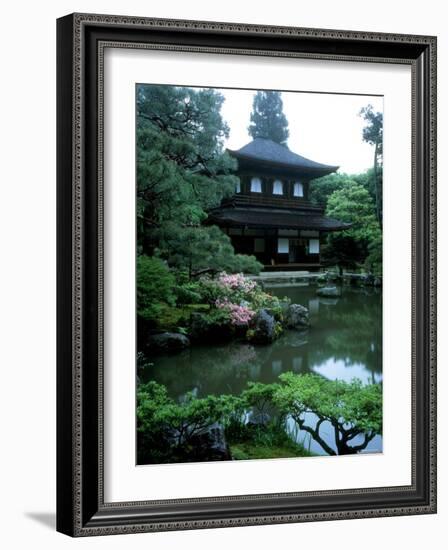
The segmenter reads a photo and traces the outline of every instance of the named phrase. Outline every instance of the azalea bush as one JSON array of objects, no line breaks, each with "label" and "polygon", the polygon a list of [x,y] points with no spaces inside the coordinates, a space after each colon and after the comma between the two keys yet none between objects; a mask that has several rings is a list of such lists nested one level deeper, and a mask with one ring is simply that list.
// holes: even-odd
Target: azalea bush
[{"label": "azalea bush", "polygon": [[229,274],[222,272],[214,279],[204,277],[200,280],[201,286],[200,292],[204,300],[211,305],[220,308],[230,308],[230,303],[239,306],[238,313],[249,318],[252,312],[256,312],[261,309],[266,309],[276,317],[280,317],[282,309],[282,302],[276,297],[264,292],[257,282],[250,279],[241,274]]},{"label": "azalea bush", "polygon": [[221,300],[218,299],[215,303],[216,307],[221,310],[228,311],[231,323],[236,326],[246,325],[252,320],[255,315],[255,311],[253,311],[249,306],[231,303],[227,299]]},{"label": "azalea bush", "polygon": [[[158,258],[151,258],[142,255],[138,261],[138,313],[142,318],[163,329],[175,330],[180,327],[188,327],[191,312],[187,308],[206,308],[201,314],[204,327],[219,326],[234,328],[242,327],[249,328],[257,313],[264,309],[275,318],[277,335],[280,334],[284,308],[290,303],[264,292],[259,284],[241,273],[233,274],[221,272],[214,278],[207,275],[195,281],[190,280],[187,273],[183,271],[171,272],[167,265]],[[196,333],[199,329],[198,318],[195,318]],[[237,330],[233,334],[240,334]]]},{"label": "azalea bush", "polygon": [[245,277],[242,273],[232,274],[228,274],[223,272],[219,274],[217,280],[218,284],[222,287],[229,290],[231,292],[236,292],[241,294],[246,295],[250,294],[253,290],[257,288],[257,283],[254,281]]},{"label": "azalea bush", "polygon": [[228,274],[222,271],[218,276],[213,279],[209,277],[203,277],[200,279],[201,293],[205,301],[214,305],[216,301],[226,299],[231,302],[236,303],[243,301],[249,301],[258,287],[256,282],[247,278],[242,274]]},{"label": "azalea bush", "polygon": [[[276,322],[276,337],[282,332],[281,323],[284,317],[284,311],[290,303],[287,299],[282,300],[263,291],[259,284],[241,274],[230,274],[223,272],[214,278],[204,277],[200,280],[200,293],[204,302],[210,305],[211,311],[215,309],[227,313],[231,325],[238,327],[249,327],[259,311],[263,309],[273,316]],[[250,339],[251,332],[249,328],[247,335]]]},{"label": "azalea bush", "polygon": [[284,309],[290,304],[290,300],[286,299],[281,300],[277,297],[269,294],[263,291],[258,287],[257,291],[253,293],[251,299],[251,303],[252,307],[256,310],[264,309],[268,311],[277,321],[282,321]]}]

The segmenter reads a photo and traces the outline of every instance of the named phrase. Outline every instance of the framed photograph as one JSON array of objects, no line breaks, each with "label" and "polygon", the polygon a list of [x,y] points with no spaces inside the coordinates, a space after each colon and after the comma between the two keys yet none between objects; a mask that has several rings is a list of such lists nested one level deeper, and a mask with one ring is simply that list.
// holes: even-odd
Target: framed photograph
[{"label": "framed photograph", "polygon": [[436,513],[436,37],[83,14],[73,14],[57,20],[58,58],[58,451],[57,530],[72,536],[80,536]]}]

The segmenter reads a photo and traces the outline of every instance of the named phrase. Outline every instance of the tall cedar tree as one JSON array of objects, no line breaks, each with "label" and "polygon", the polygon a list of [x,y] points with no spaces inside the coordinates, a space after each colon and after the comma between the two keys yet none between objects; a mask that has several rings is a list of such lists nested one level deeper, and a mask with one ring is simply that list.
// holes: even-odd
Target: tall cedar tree
[{"label": "tall cedar tree", "polygon": [[382,225],[382,164],[383,142],[383,117],[382,113],[374,111],[370,104],[360,110],[360,115],[367,123],[363,130],[363,140],[368,143],[374,146],[374,156],[373,177],[375,193],[375,201],[377,221]]},{"label": "tall cedar tree", "polygon": [[289,136],[288,122],[283,111],[283,104],[280,92],[274,91],[257,91],[253,100],[253,109],[250,118],[250,123],[248,131],[252,138],[262,138],[269,139],[279,144],[286,146],[287,140]]}]

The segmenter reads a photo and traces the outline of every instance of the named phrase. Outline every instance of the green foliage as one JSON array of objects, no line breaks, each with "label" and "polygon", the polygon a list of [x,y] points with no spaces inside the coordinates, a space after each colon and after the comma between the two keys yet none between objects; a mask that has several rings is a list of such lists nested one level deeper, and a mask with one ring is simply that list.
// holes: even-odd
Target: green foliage
[{"label": "green foliage", "polygon": [[241,393],[241,398],[244,408],[249,409],[256,409],[257,413],[263,414],[272,412],[274,395],[278,388],[278,384],[266,384],[255,382],[249,382],[246,390]]},{"label": "green foliage", "polygon": [[250,124],[247,130],[253,139],[258,137],[268,139],[285,146],[289,136],[288,123],[283,111],[283,104],[280,92],[274,91],[257,91],[253,100],[253,109],[250,118]]},{"label": "green foliage", "polygon": [[230,322],[230,315],[227,310],[223,309],[212,308],[206,313],[200,313],[200,318],[195,322],[200,322],[203,327],[201,332],[207,333],[207,331],[210,327],[227,326]]},{"label": "green foliage", "polygon": [[[290,373],[285,373],[279,376],[282,383],[275,392],[274,401],[279,409],[291,415],[302,430],[308,431],[328,454],[335,454],[320,436],[319,431],[322,422],[327,421],[333,426],[339,454],[347,454],[364,449],[374,436],[382,433],[382,387],[377,384],[363,386],[359,380],[354,380],[349,383],[337,380],[331,381],[313,374],[297,375]],[[308,412],[314,413],[319,419],[315,428],[306,425],[304,415]],[[356,446],[350,446],[349,442],[355,437],[364,434],[364,441]]]},{"label": "green foliage", "polygon": [[288,436],[283,427],[272,425],[253,425],[245,426],[236,439],[229,438],[229,443],[233,460],[267,459],[297,457],[313,456],[313,454],[306,450],[302,445],[295,442]]},{"label": "green foliage", "polygon": [[181,305],[192,304],[200,304],[202,300],[201,291],[201,286],[199,282],[188,281],[184,283],[177,283],[175,290],[177,300],[177,304]]},{"label": "green foliage", "polygon": [[144,384],[139,384],[137,391],[137,421],[138,423],[137,430],[141,432],[146,431],[154,431],[160,427],[157,418],[157,411],[162,407],[171,402],[165,386],[158,384],[153,381],[151,381]]},{"label": "green foliage", "polygon": [[364,187],[369,193],[371,197],[374,204],[376,200],[376,183],[375,176],[373,168],[371,168],[364,172],[359,174],[354,174],[350,176],[354,181]]},{"label": "green foliage", "polygon": [[177,269],[186,269],[191,277],[196,271],[225,269],[231,271],[258,272],[262,266],[252,257],[236,256],[228,238],[217,227],[202,227],[209,209],[218,205],[224,197],[233,194],[237,179],[234,173],[236,162],[224,149],[224,139],[228,136],[229,130],[220,113],[224,97],[215,90],[155,85],[139,85],[137,91],[137,232],[139,253],[153,255],[157,248],[160,257]]},{"label": "green foliage", "polygon": [[382,212],[382,166],[378,164],[376,171],[372,168],[364,172],[357,174],[333,173],[313,180],[310,185],[309,197],[311,202],[322,205],[326,208],[328,200],[334,192],[341,190],[346,186],[354,182],[365,188],[368,192],[373,202],[374,209],[374,213],[377,214],[376,209],[377,199]]},{"label": "green foliage", "polygon": [[[180,160],[185,166],[197,165],[194,163],[211,160],[214,164],[220,160],[213,155],[222,150],[223,141],[229,135],[229,128],[223,121],[220,113],[220,109],[224,101],[222,94],[210,88],[202,89],[183,87],[144,84],[138,86],[137,97],[139,124],[146,122],[150,123],[162,133],[174,138],[183,139],[187,136],[190,147],[186,148]],[[197,158],[198,153],[202,154],[207,157],[201,160]],[[187,155],[191,151],[191,157]]]},{"label": "green foliage", "polygon": [[373,202],[367,191],[363,187],[352,180],[349,180],[344,187],[332,194],[328,200],[326,214],[336,218],[344,222],[352,223],[353,227],[350,230],[351,234],[359,237],[363,237],[371,230],[371,226],[375,226],[375,218]]},{"label": "green foliage", "polygon": [[281,323],[280,322],[276,322],[274,326],[274,333],[273,338],[274,340],[278,338],[283,334],[284,330],[284,329]]},{"label": "green foliage", "polygon": [[211,395],[201,399],[197,399],[191,394],[187,394],[183,403],[178,403],[169,397],[165,387],[152,381],[140,385],[137,392],[137,430],[139,437],[138,454],[140,463],[157,463],[183,461],[188,461],[194,453],[193,444],[195,438],[205,429],[216,422],[226,423],[228,418],[234,413],[236,398],[228,395],[216,397]]},{"label": "green foliage", "polygon": [[312,202],[326,207],[329,198],[333,193],[342,189],[353,181],[355,177],[342,173],[333,173],[313,180],[310,185],[309,196],[310,201]]},{"label": "green foliage", "polygon": [[352,268],[363,263],[370,257],[370,264],[380,270],[381,255],[377,252],[382,250],[380,245],[382,237],[381,229],[376,218],[374,205],[371,197],[366,189],[357,183],[351,180],[341,189],[333,193],[328,199],[326,211],[326,215],[352,224],[351,229],[329,235],[326,244],[321,252],[325,262]]},{"label": "green foliage", "polygon": [[[215,396],[211,395],[199,399],[188,393],[180,404],[169,397],[165,387],[153,382],[139,385],[137,396],[137,428],[139,436],[139,456],[146,462],[164,462],[189,461],[194,454],[193,445],[196,437],[209,426],[217,422],[225,427],[225,432],[236,458],[272,458],[276,456],[304,456],[308,454],[301,445],[295,444],[285,430],[285,419],[291,415],[301,430],[309,432],[328,454],[337,454],[326,443],[319,431],[323,422],[327,422],[334,428],[338,454],[348,454],[363,451],[376,434],[382,434],[382,386],[377,384],[363,385],[358,379],[350,382],[328,380],[313,374],[298,375],[291,373],[285,373],[279,376],[279,383],[268,384],[252,383],[238,396],[228,395]],[[319,418],[315,427],[305,424],[306,413],[312,413]],[[249,410],[258,423],[246,422]],[[354,437],[358,437],[358,443],[353,443]]]},{"label": "green foliage", "polygon": [[175,305],[175,296],[174,292],[175,280],[173,276],[166,265],[162,260],[142,255],[137,258],[137,312],[143,319],[155,322],[158,318],[164,307]]},{"label": "green foliage", "polygon": [[285,302],[280,300],[279,298],[261,290],[258,286],[256,290],[252,295],[250,301],[252,308],[257,311],[261,309],[265,309],[269,314],[273,315],[276,321],[283,321],[283,314],[284,306]]},{"label": "green foliage", "polygon": [[372,106],[370,104],[360,110],[360,115],[367,123],[363,130],[363,140],[372,145],[377,145],[378,149],[378,155],[382,157],[383,143],[383,114],[379,112],[374,111]]},{"label": "green foliage", "polygon": [[222,271],[233,273],[241,272],[246,273],[259,273],[262,266],[254,256],[250,256],[235,254],[229,237],[216,226],[197,226],[180,228],[175,222],[168,222],[157,233],[159,240],[157,254],[168,262],[174,268],[187,271],[189,278],[208,272],[215,273]]},{"label": "green foliage", "polygon": [[[235,460],[306,456],[311,455],[301,445],[292,440],[285,430],[285,416],[278,411],[274,404],[274,397],[279,384],[268,384],[249,382],[247,389],[243,391],[236,402],[235,414],[229,419],[226,429],[226,436],[231,449],[232,456]],[[252,411],[252,418],[260,419],[258,423],[246,422],[246,411]]]},{"label": "green foliage", "polygon": [[201,296],[203,302],[208,304],[214,306],[217,300],[220,300],[229,297],[229,291],[221,285],[219,284],[217,280],[213,279],[208,276],[204,276],[199,279]]},{"label": "green foliage", "polygon": [[368,255],[365,262],[365,266],[368,271],[380,276],[382,275],[382,233],[375,233],[371,239],[368,245]]},{"label": "green foliage", "polygon": [[205,304],[187,304],[182,306],[178,305],[175,307],[161,305],[157,319],[155,320],[155,324],[158,329],[164,331],[186,333],[190,322],[191,315],[194,313],[201,313],[209,311],[209,306]]},{"label": "green foliage", "polygon": [[343,233],[336,233],[333,235],[328,236],[327,241],[321,248],[321,258],[323,263],[327,265],[335,265],[339,266],[341,273],[343,268],[354,270],[361,266],[366,258],[367,253],[365,243],[358,241],[351,236],[348,236]]}]

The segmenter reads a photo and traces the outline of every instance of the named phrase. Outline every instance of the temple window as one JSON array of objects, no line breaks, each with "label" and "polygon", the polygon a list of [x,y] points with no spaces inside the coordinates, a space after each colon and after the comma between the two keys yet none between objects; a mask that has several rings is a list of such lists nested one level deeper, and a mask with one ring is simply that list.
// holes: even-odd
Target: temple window
[{"label": "temple window", "polygon": [[293,188],[293,196],[296,197],[302,197],[304,196],[304,192],[303,183],[299,182],[295,182]]},{"label": "temple window", "polygon": [[319,254],[320,250],[320,246],[319,239],[309,239],[309,254]]},{"label": "temple window", "polygon": [[275,195],[283,195],[283,182],[279,180],[275,180],[273,183],[273,189],[272,193]]},{"label": "temple window", "polygon": [[235,186],[235,192],[237,193],[241,193],[241,182],[238,180]]},{"label": "temple window", "polygon": [[262,187],[260,178],[255,177],[251,179],[251,183],[250,190],[252,192],[261,193],[262,191]]},{"label": "temple window", "polygon": [[278,241],[278,253],[282,253],[286,254],[289,253],[289,239],[287,238],[279,238]]}]

